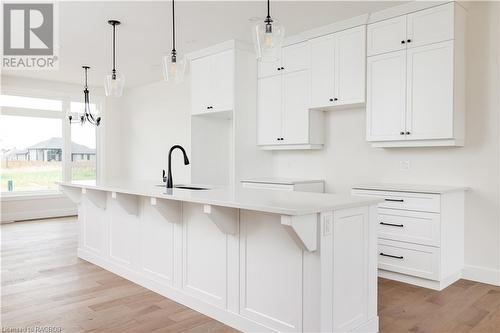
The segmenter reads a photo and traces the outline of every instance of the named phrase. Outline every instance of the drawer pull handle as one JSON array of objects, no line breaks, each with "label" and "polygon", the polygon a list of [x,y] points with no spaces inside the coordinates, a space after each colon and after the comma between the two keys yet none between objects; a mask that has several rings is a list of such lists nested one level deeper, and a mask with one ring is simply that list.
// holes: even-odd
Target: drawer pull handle
[{"label": "drawer pull handle", "polygon": [[381,252],[380,255],[381,256],[382,256],[398,259],[404,259],[404,257],[402,256],[397,256],[386,254]]},{"label": "drawer pull handle", "polygon": [[383,225],[397,227],[404,227],[404,225],[402,224],[394,224],[382,222],[380,222],[380,225]]},{"label": "drawer pull handle", "polygon": [[405,201],[402,199],[387,199],[386,197],[385,201],[392,202],[401,202],[401,203]]}]

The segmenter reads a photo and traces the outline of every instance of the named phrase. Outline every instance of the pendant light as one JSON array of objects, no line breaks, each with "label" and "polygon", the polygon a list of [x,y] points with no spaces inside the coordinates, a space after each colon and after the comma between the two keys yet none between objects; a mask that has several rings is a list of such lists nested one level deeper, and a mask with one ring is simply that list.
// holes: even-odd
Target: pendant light
[{"label": "pendant light", "polygon": [[79,115],[79,120],[73,120],[73,116],[70,114],[68,117],[70,124],[75,123],[80,123],[82,126],[86,121],[93,125],[99,126],[102,117],[95,117],[91,112],[90,107],[90,103],[88,86],[88,82],[87,78],[88,74],[87,72],[90,67],[88,66],[81,66],[84,70],[84,110],[83,114]]},{"label": "pendant light", "polygon": [[258,60],[264,62],[274,62],[281,58],[281,49],[284,37],[285,31],[283,26],[279,25],[277,21],[271,18],[270,13],[270,0],[267,0],[267,16],[263,22],[258,24],[254,27],[253,34],[254,43],[257,57]]},{"label": "pendant light", "polygon": [[185,58],[180,60],[177,57],[176,45],[175,24],[175,5],[174,0],[172,0],[172,49],[171,54],[163,57],[163,72],[165,81],[169,81],[177,83],[183,82],[186,64]]},{"label": "pendant light", "polygon": [[113,65],[112,72],[105,77],[105,92],[106,96],[111,96],[118,97],[122,96],[124,84],[125,79],[123,75],[117,71],[115,67],[116,61],[116,44],[115,39],[116,31],[116,26],[121,24],[121,22],[117,20],[108,20],[108,24],[112,26],[112,61]]}]

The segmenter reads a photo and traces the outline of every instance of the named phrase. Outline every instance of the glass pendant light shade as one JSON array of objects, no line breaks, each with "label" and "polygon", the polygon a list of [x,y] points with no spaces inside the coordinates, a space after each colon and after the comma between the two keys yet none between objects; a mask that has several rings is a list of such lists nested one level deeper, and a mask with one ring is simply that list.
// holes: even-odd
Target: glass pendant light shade
[{"label": "glass pendant light shade", "polygon": [[187,61],[184,59],[180,59],[177,57],[176,44],[175,14],[175,2],[176,1],[172,0],[172,5],[171,9],[172,17],[172,50],[170,55],[164,56],[162,60],[163,66],[163,75],[165,81],[169,81],[175,83],[181,83],[184,79]]},{"label": "glass pendant light shade", "polygon": [[104,84],[105,88],[105,92],[106,96],[118,97],[122,97],[123,91],[125,81],[125,77],[121,73],[117,72],[115,74],[113,73],[106,75]]},{"label": "glass pendant light shade", "polygon": [[271,22],[265,21],[256,25],[253,30],[253,37],[256,54],[258,60],[264,62],[274,62],[280,59],[282,46],[285,34],[285,30],[283,26],[279,25],[277,21],[273,19]]},{"label": "glass pendant light shade", "polygon": [[184,79],[186,67],[186,60],[184,59],[179,60],[178,58],[174,60],[171,55],[163,56],[163,70],[164,80],[176,83],[181,83]]}]

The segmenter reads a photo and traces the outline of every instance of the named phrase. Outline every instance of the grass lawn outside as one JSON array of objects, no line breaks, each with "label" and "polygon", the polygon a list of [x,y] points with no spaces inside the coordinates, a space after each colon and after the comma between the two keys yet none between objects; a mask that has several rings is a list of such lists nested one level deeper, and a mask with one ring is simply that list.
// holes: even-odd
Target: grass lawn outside
[{"label": "grass lawn outside", "polygon": [[[49,164],[38,166],[30,166],[10,168],[2,168],[0,173],[1,185],[1,192],[8,192],[8,181],[11,180],[13,185],[13,192],[25,191],[56,190],[57,186],[56,181],[60,181],[62,178],[62,168],[61,163],[49,163]],[[96,178],[95,164],[86,162],[74,162],[72,165],[72,180],[91,180]]]}]

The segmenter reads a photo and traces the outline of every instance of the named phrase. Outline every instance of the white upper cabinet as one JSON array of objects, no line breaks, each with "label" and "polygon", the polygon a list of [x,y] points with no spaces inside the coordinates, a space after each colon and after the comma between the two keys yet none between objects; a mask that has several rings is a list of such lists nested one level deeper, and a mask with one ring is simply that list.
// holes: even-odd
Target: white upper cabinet
[{"label": "white upper cabinet", "polygon": [[401,140],[405,134],[405,121],[406,95],[406,54],[404,50],[394,52],[386,53],[368,58],[367,67],[367,75],[369,83],[367,87],[367,121],[367,141],[374,141]]},{"label": "white upper cabinet", "polygon": [[301,43],[294,44],[284,47],[282,51],[282,67],[279,68],[286,73],[302,70],[308,70],[310,60],[309,49],[306,41]]},{"label": "white upper cabinet", "polygon": [[306,41],[284,47],[280,61],[273,63],[259,62],[258,97],[258,109],[257,113],[258,133],[258,144],[264,149],[314,149],[321,148],[322,142],[322,125],[320,120],[321,114],[314,111],[309,111],[310,99],[310,72],[309,68],[310,58],[309,45]]},{"label": "white upper cabinet", "polygon": [[406,48],[407,30],[407,17],[405,16],[398,17],[382,21],[368,25],[367,32],[368,37],[367,50],[367,54],[368,56],[401,50]]},{"label": "white upper cabinet", "polygon": [[231,111],[234,106],[234,65],[235,59],[234,50],[227,50],[192,60],[191,65],[191,96],[192,114],[194,115],[225,111]]},{"label": "white upper cabinet", "polygon": [[191,104],[192,114],[206,113],[208,110],[210,95],[209,97],[210,85],[210,57],[205,57],[193,60],[190,65],[191,75]]},{"label": "white upper cabinet", "polygon": [[342,106],[357,104],[364,104],[365,98],[366,30],[366,26],[361,26],[310,40],[311,66],[311,103],[310,107],[313,109],[327,109]]},{"label": "white upper cabinet", "polygon": [[333,35],[330,35],[322,37],[316,38],[310,41],[311,53],[311,108],[318,108],[333,104],[333,98],[335,93],[334,84],[334,51],[335,39]]},{"label": "white upper cabinet", "polygon": [[337,99],[337,105],[345,105],[363,103],[365,102],[365,89],[366,83],[365,78],[366,56],[366,27],[362,26],[357,28],[345,30],[336,34],[335,57],[335,72],[334,78],[335,96]]},{"label": "white upper cabinet", "polygon": [[454,3],[448,3],[448,4],[413,13],[407,16],[407,48],[415,47],[443,41],[454,39]]},{"label": "white upper cabinet", "polygon": [[308,108],[309,104],[309,95],[308,90],[309,73],[305,70],[283,74],[283,92],[283,133],[282,138],[283,144],[309,144],[309,112]]},{"label": "white upper cabinet", "polygon": [[453,41],[442,43],[432,44],[421,47],[409,49],[407,53],[407,72],[406,127],[408,137],[414,140],[443,139],[453,139]]},{"label": "white upper cabinet", "polygon": [[274,145],[280,143],[282,135],[282,79],[281,74],[267,77],[260,78],[258,84],[258,103],[257,132],[258,145]]},{"label": "white upper cabinet", "polygon": [[[374,146],[381,147],[444,146],[460,146],[464,145],[465,127],[465,29],[466,19],[464,9],[454,2],[384,21],[368,25],[367,122],[367,140],[372,141]],[[395,50],[390,48],[387,39],[395,40],[401,30],[397,22],[407,22],[404,49]],[[387,33],[384,39],[382,31]],[[391,26],[395,29],[384,28]]]}]

